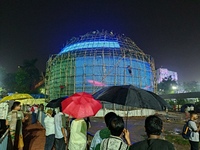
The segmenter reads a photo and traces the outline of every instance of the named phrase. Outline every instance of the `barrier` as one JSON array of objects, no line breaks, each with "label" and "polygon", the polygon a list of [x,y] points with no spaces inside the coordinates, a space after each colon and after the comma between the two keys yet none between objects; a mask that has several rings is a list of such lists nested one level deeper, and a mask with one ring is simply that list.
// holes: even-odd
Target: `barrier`
[{"label": "barrier", "polygon": [[129,111],[116,110],[102,109],[100,110],[99,110],[97,114],[96,113],[95,117],[103,117],[109,112],[114,112],[118,115],[122,117],[125,117],[130,116],[128,117],[135,116],[146,116],[153,115],[157,112],[155,110],[149,109],[144,109],[128,110]]},{"label": "barrier", "polygon": [[46,113],[45,115],[44,111],[39,111],[38,114],[38,120],[41,124],[44,128],[44,118],[46,117]]},{"label": "barrier", "polygon": [[7,149],[8,141],[8,136],[9,130],[7,129],[6,131],[0,139],[0,150],[6,150]]}]

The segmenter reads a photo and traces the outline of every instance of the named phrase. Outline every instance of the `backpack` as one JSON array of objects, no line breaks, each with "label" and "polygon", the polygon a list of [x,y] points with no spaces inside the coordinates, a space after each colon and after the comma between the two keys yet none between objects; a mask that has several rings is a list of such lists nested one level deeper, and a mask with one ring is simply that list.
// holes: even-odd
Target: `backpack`
[{"label": "backpack", "polygon": [[185,139],[189,139],[191,132],[191,131],[188,126],[188,124],[190,120],[188,121],[187,121],[183,127],[182,133],[182,137]]}]

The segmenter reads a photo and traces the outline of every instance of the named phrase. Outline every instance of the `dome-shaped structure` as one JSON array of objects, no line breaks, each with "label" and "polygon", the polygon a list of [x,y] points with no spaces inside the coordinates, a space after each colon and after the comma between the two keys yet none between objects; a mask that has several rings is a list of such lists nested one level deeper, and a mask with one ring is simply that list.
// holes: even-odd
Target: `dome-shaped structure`
[{"label": "dome-shaped structure", "polygon": [[91,93],[95,92],[102,86],[119,85],[132,84],[132,85],[152,91],[154,90],[154,62],[151,56],[147,55],[129,38],[122,35],[117,35],[110,32],[102,31],[104,32],[94,31],[77,38],[72,38],[61,51],[60,53],[49,58],[47,64],[46,77],[46,89],[50,99],[57,98],[63,96],[70,95],[76,92],[85,91]]}]

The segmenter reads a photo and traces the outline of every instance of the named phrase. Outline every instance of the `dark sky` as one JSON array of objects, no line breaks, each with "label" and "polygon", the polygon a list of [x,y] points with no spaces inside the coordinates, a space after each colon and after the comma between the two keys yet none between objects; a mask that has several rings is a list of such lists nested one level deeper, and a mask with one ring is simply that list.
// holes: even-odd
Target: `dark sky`
[{"label": "dark sky", "polygon": [[174,71],[178,71],[179,81],[200,81],[200,0],[132,0],[128,1],[124,0],[118,0],[114,1],[110,0],[82,0],[78,1],[74,0],[24,0],[0,0],[0,64],[10,72],[16,71],[18,65],[22,65],[23,59],[29,59],[38,58],[37,66],[41,71],[45,71],[46,62],[50,55],[59,53],[65,42],[74,36],[78,36],[94,30],[105,30],[112,31],[119,34],[124,34],[132,39],[145,53],[149,54],[154,58],[157,68],[162,66]]}]

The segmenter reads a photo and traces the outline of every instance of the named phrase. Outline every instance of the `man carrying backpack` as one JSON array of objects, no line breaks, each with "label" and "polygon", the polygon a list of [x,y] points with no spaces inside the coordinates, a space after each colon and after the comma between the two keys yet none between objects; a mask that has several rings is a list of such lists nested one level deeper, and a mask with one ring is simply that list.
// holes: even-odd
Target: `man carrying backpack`
[{"label": "man carrying backpack", "polygon": [[191,146],[191,150],[199,150],[199,136],[200,126],[200,122],[198,127],[197,128],[196,122],[198,118],[198,117],[197,113],[194,112],[190,112],[190,119],[188,123],[188,126],[191,132],[189,139],[189,141]]}]

